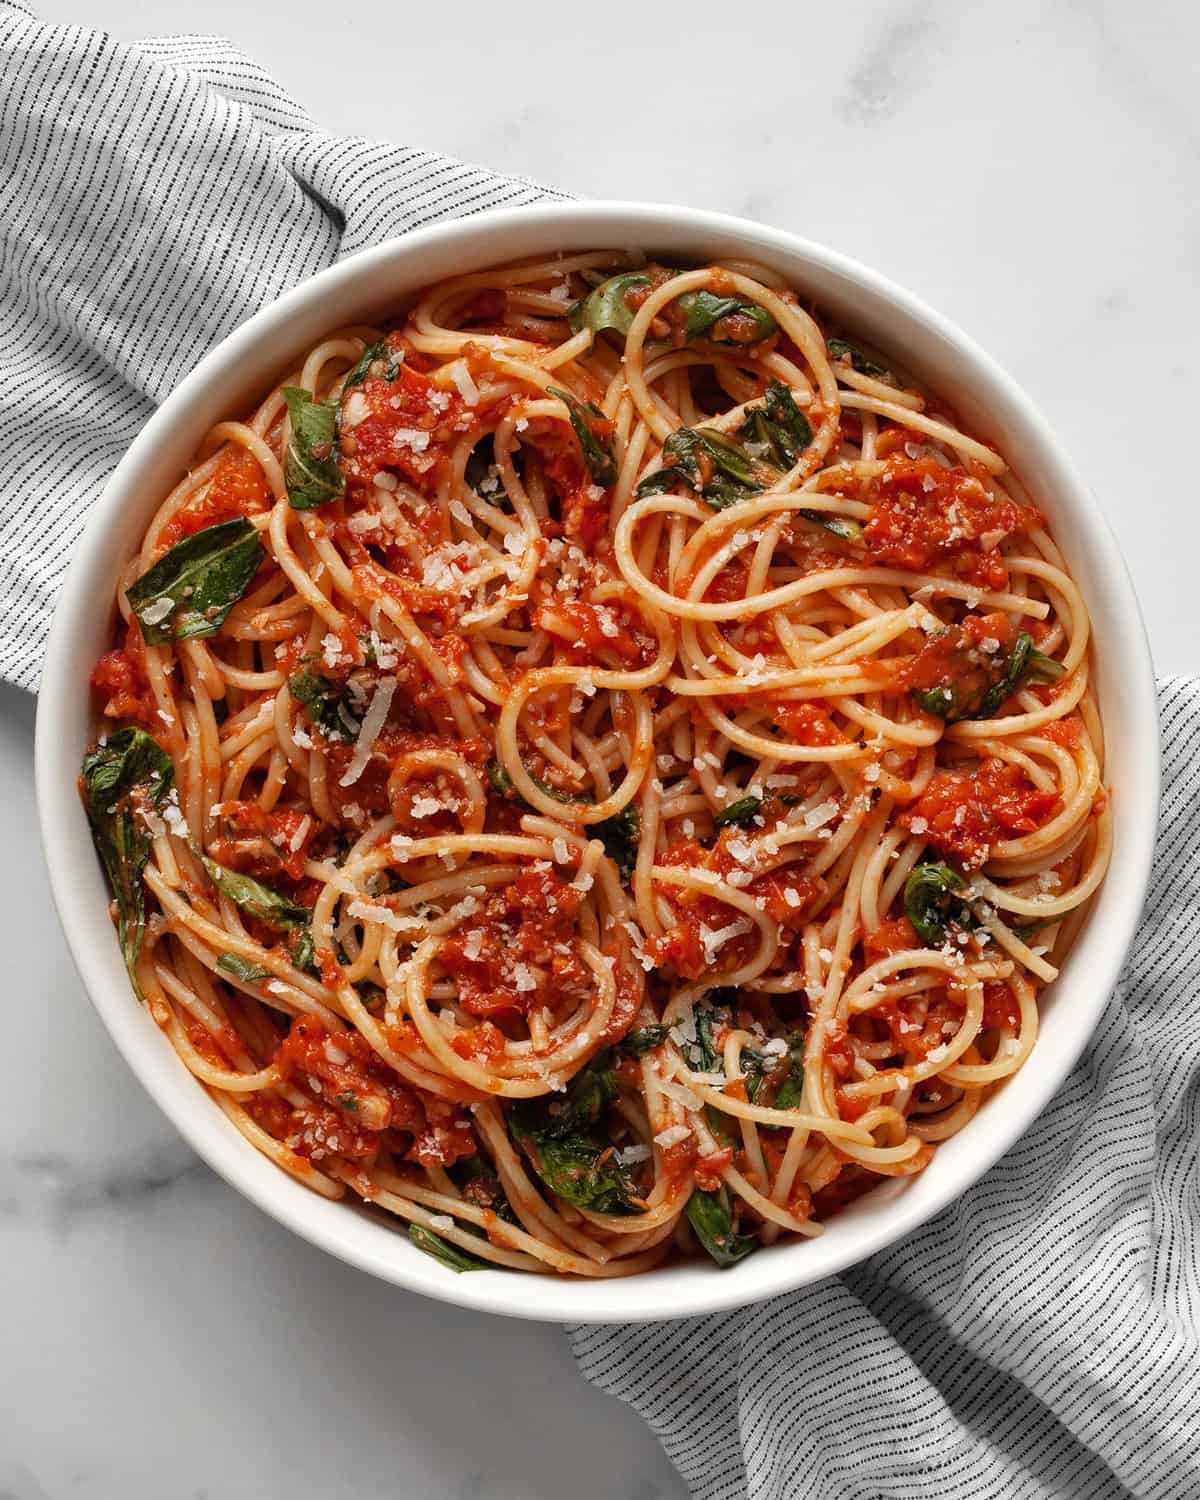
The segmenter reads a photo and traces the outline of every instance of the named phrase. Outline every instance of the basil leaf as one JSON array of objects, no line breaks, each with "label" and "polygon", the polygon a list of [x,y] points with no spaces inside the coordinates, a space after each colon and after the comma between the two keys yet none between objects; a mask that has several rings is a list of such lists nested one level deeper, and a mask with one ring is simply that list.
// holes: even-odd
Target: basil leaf
[{"label": "basil leaf", "polygon": [[[494,791],[508,800],[518,802],[525,806],[530,806],[517,790],[511,776],[498,760],[494,759],[488,762],[487,772],[489,783]],[[526,768],[526,772],[537,788],[553,799],[564,804],[581,805],[594,802],[592,793],[568,793],[534,775]]]},{"label": "basil leaf", "polygon": [[720,1268],[729,1268],[759,1248],[760,1242],[757,1235],[743,1235],[735,1233],[729,1194],[723,1186],[716,1192],[706,1192],[698,1188],[693,1191],[686,1206],[687,1217],[700,1243]]},{"label": "basil leaf", "polygon": [[285,482],[292,508],[300,510],[316,508],[340,497],[345,491],[345,481],[339,465],[337,430],[340,402],[336,400],[316,401],[308,390],[297,387],[285,387],[284,392],[291,428],[284,469]]},{"label": "basil leaf", "polygon": [[584,300],[574,303],[568,314],[568,321],[572,331],[577,332],[586,327],[597,333],[611,329],[623,335],[627,334],[635,314],[624,298],[629,290],[650,285],[650,277],[641,272],[625,272],[607,279],[598,286]]},{"label": "basil leaf", "polygon": [[863,542],[863,529],[858,521],[831,513],[805,508],[800,511],[800,515],[844,540],[852,542]]},{"label": "basil leaf", "polygon": [[608,1106],[617,1096],[617,1085],[611,1066],[611,1053],[606,1047],[572,1078],[562,1093],[516,1101],[509,1109],[509,1122],[525,1134],[545,1138],[564,1136],[598,1124]]},{"label": "basil leaf", "polygon": [[966,888],[963,879],[954,869],[942,863],[922,862],[914,866],[905,883],[904,896],[906,914],[921,939],[930,947],[940,947],[945,940],[947,927],[951,925],[972,929],[978,926],[967,903],[957,893]]},{"label": "basil leaf", "polygon": [[593,402],[582,402],[569,392],[561,388],[549,386],[546,393],[560,399],[568,409],[571,425],[579,442],[585,464],[593,483],[607,488],[616,483],[618,471],[611,446],[598,438],[592,429],[589,419],[608,420]]},{"label": "basil leaf", "polygon": [[490,786],[496,793],[511,800],[519,798],[515,786],[510,775],[498,760],[492,758],[487,765],[487,773]]},{"label": "basil leaf", "polygon": [[378,360],[384,359],[388,353],[386,344],[381,340],[366,346],[357,361],[346,374],[343,384],[342,393],[365,383],[371,365]]},{"label": "basil leaf", "polygon": [[862,351],[848,341],[840,338],[827,340],[828,353],[836,360],[849,356],[853,370],[861,374],[876,378],[886,377],[889,372],[883,367],[868,359]]},{"label": "basil leaf", "polygon": [[680,466],[672,465],[654,471],[640,480],[636,488],[636,498],[641,499],[650,496],[670,492],[677,482],[689,489],[695,488],[690,478]]},{"label": "basil leaf", "polygon": [[731,441],[718,431],[706,428],[695,429],[695,435],[700,441],[700,446],[720,472],[752,491],[759,490],[763,487],[755,479],[751,459],[744,449]]},{"label": "basil leaf", "polygon": [[788,1049],[789,1071],[778,1087],[771,1107],[782,1110],[798,1108],[801,1102],[804,1078],[804,1064],[805,1034],[804,1030],[798,1030],[788,1035]]},{"label": "basil leaf", "polygon": [[576,1133],[560,1137],[541,1138],[527,1137],[531,1161],[538,1176],[555,1195],[574,1206],[615,1215],[631,1215],[645,1211],[633,1203],[634,1189],[610,1142],[591,1134]]},{"label": "basil leaf", "polygon": [[126,591],[129,602],[140,623],[145,641],[153,645],[214,634],[224,623],[234,604],[243,596],[259,567],[265,553],[254,526],[242,516],[208,526],[176,543]]},{"label": "basil leaf", "polygon": [[717,1043],[721,1030],[731,1023],[731,1012],[728,1006],[722,1004],[714,1005],[697,1003],[693,1012],[697,1040],[685,1043],[682,1051],[688,1067],[694,1072],[705,1073],[723,1071],[723,1059]]},{"label": "basil leaf", "polygon": [[217,959],[217,968],[243,982],[249,983],[269,978],[272,972],[260,965],[232,953],[224,953]]},{"label": "basil leaf", "polygon": [[812,442],[813,436],[811,426],[805,414],[796,403],[790,390],[783,382],[773,381],[768,384],[765,396],[767,414],[776,427],[786,435],[790,445],[789,468]]},{"label": "basil leaf", "polygon": [[733,802],[713,815],[714,832],[728,826],[747,826],[757,814],[762,805],[762,801],[758,796],[751,795]]},{"label": "basil leaf", "polygon": [[666,1024],[652,1024],[630,1031],[617,1045],[616,1050],[626,1056],[638,1057],[660,1045],[666,1038],[670,1029]]},{"label": "basil leaf", "polygon": [[984,694],[976,712],[963,717],[989,718],[995,714],[1002,704],[1018,687],[1030,668],[1030,656],[1033,649],[1033,638],[1026,632],[1020,632],[1009,655],[1004,673]]},{"label": "basil leaf", "polygon": [[81,790],[95,845],[116,901],[118,938],[134,990],[141,995],[135,974],[145,926],[145,901],[142,877],[152,849],[152,838],[142,815],[159,812],[174,790],[174,766],[170,758],[141,728],[131,727],[120,730],[84,756],[81,771]]},{"label": "basil leaf", "polygon": [[796,403],[789,388],[780,381],[771,381],[766,388],[764,406],[748,408],[738,434],[743,438],[764,445],[770,450],[772,463],[782,470],[790,469],[813,440],[812,430],[806,416]]},{"label": "basil leaf", "polygon": [[619,813],[592,826],[591,832],[603,842],[608,857],[613,860],[622,878],[626,880],[631,878],[636,862],[641,829],[640,813],[636,805],[630,804]]},{"label": "basil leaf", "polygon": [[308,909],[299,905],[247,875],[228,869],[207,856],[202,856],[202,861],[216,888],[247,913],[278,930],[308,926],[312,915]]},{"label": "basil leaf", "polygon": [[310,924],[306,923],[303,927],[295,927],[289,931],[287,944],[295,967],[303,971],[319,974],[320,968],[316,961],[315,947]]},{"label": "basil leaf", "polygon": [[633,1186],[601,1127],[604,1114],[618,1092],[607,1048],[575,1076],[562,1095],[518,1101],[508,1109],[509,1126],[515,1138],[521,1141],[538,1176],[559,1197],[576,1206],[611,1214],[630,1214],[643,1211],[632,1202]]},{"label": "basil leaf", "polygon": [[488,1263],[462,1250],[436,1234],[416,1224],[409,1224],[408,1235],[414,1245],[440,1262],[449,1269],[457,1273],[488,1269]]},{"label": "basil leaf", "polygon": [[912,696],[924,712],[950,723],[967,716],[958,714],[959,689],[954,683],[923,689],[912,689]]},{"label": "basil leaf", "polygon": [[1028,658],[1028,670],[1030,675],[1038,677],[1046,681],[1054,681],[1059,679],[1067,672],[1064,664],[1049,656],[1035,649],[1031,649]]},{"label": "basil leaf", "polygon": [[486,1158],[478,1153],[459,1159],[446,1170],[467,1201],[495,1212],[498,1218],[514,1224],[519,1222],[503,1190],[499,1177]]},{"label": "basil leaf", "polygon": [[[679,428],[669,436],[663,446],[664,467],[643,479],[637,487],[637,498],[668,491],[678,480],[694,491],[698,490],[706,501],[716,509],[726,508],[762,490],[763,486],[755,477],[752,460],[742,447],[730,441],[724,434],[708,428]],[[706,459],[710,475],[708,482],[702,482],[701,458]]]},{"label": "basil leaf", "polygon": [[310,667],[302,667],[288,677],[288,687],[292,698],[307,709],[312,722],[326,738],[343,739],[355,739],[361,727],[361,718],[354,705],[354,698],[347,685],[325,677]]},{"label": "basil leaf", "polygon": [[[702,289],[682,294],[677,301],[685,316],[685,337],[687,341],[708,336],[714,343],[739,345],[758,343],[771,336],[778,326],[771,314],[756,304],[733,297],[721,297]],[[734,315],[743,317],[752,321],[751,337],[741,339],[712,337],[713,330],[721,320]]]}]

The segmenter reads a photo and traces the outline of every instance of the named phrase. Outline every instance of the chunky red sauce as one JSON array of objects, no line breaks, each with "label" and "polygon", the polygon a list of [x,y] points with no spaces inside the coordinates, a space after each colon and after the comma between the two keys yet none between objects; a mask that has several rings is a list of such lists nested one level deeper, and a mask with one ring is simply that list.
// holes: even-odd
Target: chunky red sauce
[{"label": "chunky red sauce", "polygon": [[1036,511],[1007,499],[992,499],[981,480],[961,468],[946,468],[932,459],[895,456],[888,459],[885,471],[879,478],[875,502],[864,532],[870,558],[878,564],[914,571],[945,570],[967,582],[984,588],[1003,589],[1008,583],[1008,572],[999,548],[1004,539],[1027,531],[1041,523]]},{"label": "chunky red sauce", "polygon": [[576,921],[583,895],[550,870],[529,868],[503,889],[494,889],[479,899],[479,910],[465,918],[439,950],[438,961],[443,971],[455,981],[460,1005],[477,1016],[525,1015],[543,1007],[555,1014],[587,997],[594,988],[594,979],[578,953]]},{"label": "chunky red sauce", "polygon": [[272,495],[261,466],[252,453],[232,445],[218,461],[211,483],[201,497],[186,504],[168,521],[159,538],[159,546],[164,551],[186,537],[206,527],[241,516],[248,517],[267,511],[272,503]]},{"label": "chunky red sauce", "polygon": [[377,1153],[383,1130],[402,1132],[410,1138],[403,1155],[426,1166],[448,1166],[461,1157],[475,1154],[477,1148],[468,1116],[458,1107],[401,1081],[357,1031],[331,1033],[310,1017],[296,1018],[273,1059],[284,1075],[301,1085],[312,1100],[286,1115],[282,1137],[298,1155],[316,1159],[333,1154],[352,1160],[371,1158]]},{"label": "chunky red sauce", "polygon": [[930,845],[960,860],[967,869],[977,869],[988,860],[995,843],[1033,832],[1059,808],[1058,794],[1036,790],[1020,767],[989,758],[974,774],[946,770],[936,772],[921,797],[901,817],[901,822]]}]

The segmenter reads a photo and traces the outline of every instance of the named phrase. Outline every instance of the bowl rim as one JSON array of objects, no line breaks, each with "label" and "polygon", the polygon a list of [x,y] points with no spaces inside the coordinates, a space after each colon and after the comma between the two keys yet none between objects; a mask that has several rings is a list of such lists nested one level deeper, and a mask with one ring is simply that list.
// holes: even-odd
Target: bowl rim
[{"label": "bowl rim", "polygon": [[[36,794],[43,846],[56,908],[73,960],[101,1020],[134,1074],[190,1145],[225,1181],[279,1222],[339,1259],[411,1291],[477,1310],[538,1320],[605,1323],[695,1316],[749,1304],[832,1276],[907,1235],[966,1192],[1030,1126],[1059,1089],[1092,1035],[1132,940],[1150,877],[1160,782],[1157,703],[1146,628],[1123,555],[1105,517],[1030,398],[969,336],[912,294],[851,257],[799,236],[728,215],[665,204],[604,200],[497,209],[413,230],[335,263],[269,303],[209,351],[158,408],[126,451],[91,510],[59,596],[49,635],[37,713],[35,748]],[[1087,954],[1090,986],[1067,1047],[1029,1059],[1022,1103],[978,1131],[971,1168],[920,1194],[898,1195],[862,1219],[860,1236],[814,1265],[803,1253],[823,1241],[809,1241],[751,1258],[730,1271],[688,1277],[675,1269],[683,1295],[664,1295],[658,1271],[650,1297],[643,1276],[597,1281],[494,1272],[455,1277],[420,1253],[390,1255],[352,1227],[364,1218],[303,1188],[245,1141],[176,1058],[177,1074],[160,1064],[161,1034],[125,984],[118,986],[87,928],[95,916],[95,893],[77,877],[81,859],[93,860],[90,839],[79,837],[82,815],[72,776],[62,775],[63,733],[80,646],[101,609],[110,610],[112,574],[102,570],[108,526],[131,500],[140,474],[212,379],[263,344],[286,345],[289,320],[335,293],[367,281],[382,267],[429,258],[428,273],[407,285],[436,280],[437,250],[562,225],[577,230],[581,221],[594,226],[595,244],[664,244],[676,233],[739,241],[754,258],[793,258],[891,305],[898,315],[942,341],[969,372],[966,383],[1000,404],[1079,515],[1090,514],[1085,541],[1106,588],[1105,611],[1118,625],[1122,694],[1149,731],[1126,745],[1137,772],[1128,795],[1144,815],[1124,829],[1120,873],[1123,891],[1116,917],[1085,930],[1071,955],[1076,964]],[[210,1107],[229,1139],[209,1129],[195,1096]],[[408,1252],[408,1241],[389,1225],[387,1238]]]}]

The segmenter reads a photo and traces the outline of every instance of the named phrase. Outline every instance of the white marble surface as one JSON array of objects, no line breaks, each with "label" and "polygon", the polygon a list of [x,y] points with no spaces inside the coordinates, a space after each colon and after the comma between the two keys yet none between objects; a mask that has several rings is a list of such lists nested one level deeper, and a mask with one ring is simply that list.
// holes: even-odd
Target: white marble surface
[{"label": "white marble surface", "polygon": [[[1200,540],[1195,474],[1176,460],[1200,410],[1200,108],[1195,76],[1200,14],[1189,0],[1128,5],[1017,0],[719,6],[609,0],[608,5],[448,0],[424,7],[362,0],[158,0],[39,0],[45,19],[105,25],[122,37],[169,30],[221,31],[269,66],[329,129],[411,141],[593,195],[657,198],[729,210],[797,230],[862,258],[911,287],[965,326],[1031,390],[1090,478],[1119,535],[1142,596],[1160,672],[1194,671],[1200,640],[1192,558]],[[341,1266],[278,1229],[200,1167],[128,1074],[93,1017],[51,915],[32,809],[32,703],[0,691],[0,791],[11,851],[0,872],[4,1040],[0,1053],[0,1500],[294,1500],[440,1496],[522,1500],[679,1497],[681,1487],[637,1417],[579,1382],[558,1333],[424,1303]]]}]

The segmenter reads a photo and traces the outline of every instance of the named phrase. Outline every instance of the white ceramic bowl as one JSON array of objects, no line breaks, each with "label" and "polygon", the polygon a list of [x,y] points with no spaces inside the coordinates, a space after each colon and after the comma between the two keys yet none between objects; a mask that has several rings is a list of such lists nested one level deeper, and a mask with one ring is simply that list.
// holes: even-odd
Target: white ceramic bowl
[{"label": "white ceramic bowl", "polygon": [[[414,1291],[490,1312],[548,1320],[630,1321],[693,1315],[756,1301],[821,1279],[902,1237],[964,1192],[1016,1140],[1054,1096],[1096,1024],[1134,933],[1150,870],[1159,784],[1156,704],[1147,640],[1124,561],[1096,503],[1026,396],[964,335],[906,292],[839,254],[779,231],[716,214],[642,204],[596,203],[535,207],[491,213],[413,232],[324,271],[259,313],[212,351],[159,409],[124,457],[95,507],[59,600],[48,649],[37,720],[37,796],[50,879],[68,944],[100,1015],[136,1075],[196,1151],[233,1186],[294,1231],[352,1264]],[[76,774],[91,729],[88,672],[108,641],[114,580],[209,426],[253,403],[301,353],[332,328],[380,314],[423,284],[539,253],[628,246],[689,257],[747,256],[770,264],[826,311],[902,360],[951,401],[971,431],[995,442],[1044,511],[1091,608],[1115,816],[1115,861],[1063,976],[1044,994],[1041,1036],[1029,1062],[915,1178],[887,1183],[834,1219],[820,1239],[774,1247],[721,1272],[706,1261],[671,1265],[633,1279],[585,1281],[491,1270],[455,1276],[410,1245],[399,1224],[310,1193],[247,1144],[193,1079],[131,992],[107,912],[107,892],[76,791]]]}]

